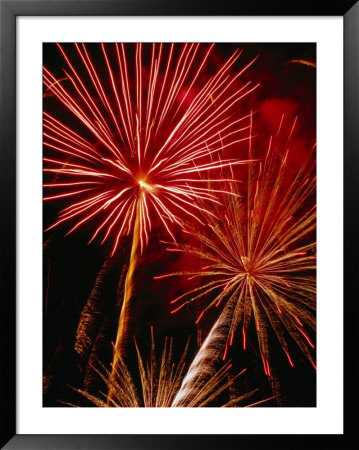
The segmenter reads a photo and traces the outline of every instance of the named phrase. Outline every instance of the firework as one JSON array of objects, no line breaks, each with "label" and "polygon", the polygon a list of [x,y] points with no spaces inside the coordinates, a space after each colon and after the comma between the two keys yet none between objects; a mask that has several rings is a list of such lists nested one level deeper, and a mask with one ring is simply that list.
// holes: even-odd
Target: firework
[{"label": "firework", "polygon": [[203,261],[202,267],[198,271],[179,272],[156,277],[161,278],[169,276],[182,275],[204,279],[199,286],[172,301],[173,314],[190,302],[208,302],[197,318],[197,324],[210,307],[225,307],[223,311],[228,317],[228,331],[223,356],[224,360],[239,327],[243,348],[247,347],[247,331],[251,321],[255,327],[264,370],[267,375],[271,375],[269,352],[269,326],[273,330],[291,366],[294,365],[288,344],[289,338],[296,343],[315,368],[313,353],[314,345],[309,334],[315,327],[315,295],[316,291],[315,270],[315,183],[314,148],[301,164],[293,169],[288,162],[290,158],[290,139],[294,129],[294,123],[284,146],[280,144],[281,130],[284,126],[282,117],[279,129],[274,138],[270,138],[268,147],[265,152],[255,151],[250,140],[249,159],[257,158],[248,164],[247,182],[243,188],[231,182],[231,187],[239,196],[224,196],[221,200],[224,206],[212,205],[217,217],[222,217],[221,222],[212,215],[207,217],[209,228],[201,230],[189,228],[200,245],[169,245],[169,250],[191,254]]},{"label": "firework", "polygon": [[56,200],[68,203],[48,230],[63,224],[72,223],[67,235],[90,222],[95,224],[90,243],[101,235],[102,242],[112,239],[111,257],[116,253],[122,236],[132,235],[132,245],[115,347],[114,368],[119,354],[124,351],[128,325],[129,307],[134,288],[133,279],[139,256],[148,242],[153,223],[161,224],[169,235],[175,240],[171,227],[182,226],[183,217],[202,223],[199,217],[207,209],[198,202],[215,202],[220,189],[207,186],[199,175],[243,161],[229,159],[218,161],[212,158],[223,148],[228,148],[248,138],[249,116],[239,114],[239,102],[257,87],[250,82],[240,83],[241,74],[254,62],[235,72],[234,67],[241,53],[237,50],[209,77],[205,73],[214,45],[196,44],[160,44],[144,45],[104,44],[90,48],[83,44],[75,44],[66,50],[58,44],[66,66],[58,77],[44,66],[43,75],[45,87],[64,108],[63,119],[44,111],[44,145],[47,155],[44,159],[44,172],[56,177],[44,186],[53,192],[43,200]]},{"label": "firework", "polygon": [[[144,360],[136,343],[138,370],[140,381],[140,392],[136,387],[136,383],[129,369],[119,355],[115,377],[102,366],[100,370],[94,369],[99,376],[106,385],[111,395],[104,394],[97,396],[85,391],[75,389],[93,404],[99,407],[205,407],[218,398],[220,394],[226,391],[245,370],[234,377],[230,375],[231,364],[227,362],[219,370],[215,369],[213,363],[218,357],[216,346],[206,344],[200,350],[190,367],[186,369],[185,361],[188,351],[189,340],[178,363],[174,363],[173,350],[173,340],[166,338],[161,357],[157,358],[153,332],[151,328],[151,347],[149,359]],[[248,398],[252,398],[258,390],[254,390],[243,395],[235,397],[220,406],[224,407],[245,404]],[[252,406],[271,400],[271,398],[255,402]]]},{"label": "firework", "polygon": [[[198,213],[201,209],[196,199],[215,201],[216,190],[198,186],[202,183],[197,173],[218,168],[219,164],[210,160],[209,155],[217,153],[223,146],[228,147],[247,138],[248,116],[238,116],[238,102],[256,88],[249,82],[239,85],[239,77],[250,64],[237,73],[230,73],[241,54],[238,50],[210,77],[203,81],[206,65],[213,47],[202,44],[169,45],[153,44],[144,52],[142,43],[127,48],[124,44],[102,45],[95,64],[86,45],[74,44],[78,69],[62,47],[58,45],[66,65],[62,72],[67,76],[59,79],[44,66],[44,85],[71,114],[71,125],[44,111],[44,145],[46,149],[45,172],[56,174],[56,179],[44,185],[47,189],[56,190],[55,194],[47,196],[43,200],[66,200],[69,204],[61,212],[58,219],[49,229],[67,222],[74,222],[68,234],[91,221],[96,224],[90,242],[102,233],[102,243],[111,238],[113,242],[111,254],[115,252],[123,235],[137,232],[141,252],[148,241],[154,215],[172,237],[171,226],[181,225],[183,216],[199,221]],[[130,70],[128,57],[133,57],[134,70]],[[221,161],[222,166],[239,161]],[[145,57],[149,51],[151,56],[149,62]]]}]

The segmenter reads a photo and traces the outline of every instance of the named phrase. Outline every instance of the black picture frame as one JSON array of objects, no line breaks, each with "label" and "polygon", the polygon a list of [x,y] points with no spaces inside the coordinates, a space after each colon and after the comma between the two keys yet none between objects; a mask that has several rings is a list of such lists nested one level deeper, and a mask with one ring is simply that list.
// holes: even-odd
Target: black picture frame
[{"label": "black picture frame", "polygon": [[[1,366],[0,407],[2,411],[0,445],[7,449],[143,449],[188,449],[273,448],[312,449],[322,447],[328,449],[351,449],[354,435],[357,415],[351,412],[351,405],[357,406],[354,380],[357,375],[357,347],[356,306],[354,286],[357,273],[358,226],[356,190],[359,165],[359,125],[359,5],[357,0],[302,0],[295,2],[280,0],[241,0],[233,1],[170,0],[0,0],[0,152],[0,213],[1,217],[0,250],[1,259],[0,330]],[[157,16],[252,16],[343,16],[344,21],[344,249],[345,349],[344,435],[286,435],[284,429],[282,435],[50,435],[16,435],[16,16]]]}]

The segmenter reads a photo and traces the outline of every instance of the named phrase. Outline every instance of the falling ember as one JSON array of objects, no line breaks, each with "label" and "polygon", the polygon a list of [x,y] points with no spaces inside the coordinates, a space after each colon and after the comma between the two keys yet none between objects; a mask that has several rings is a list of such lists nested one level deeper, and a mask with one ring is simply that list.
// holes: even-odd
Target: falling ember
[{"label": "falling ember", "polygon": [[288,62],[291,63],[296,63],[306,65],[310,67],[316,68],[316,63],[312,61],[301,59],[294,59]]},{"label": "falling ember", "polygon": [[315,346],[314,345],[311,341],[307,334],[300,328],[296,326],[296,327],[298,330],[303,336],[309,345],[310,347],[314,349]]},{"label": "falling ember", "polygon": [[225,348],[222,359],[224,361],[226,360],[228,351],[228,344],[226,341]]},{"label": "falling ember", "polygon": [[292,314],[292,315],[296,321],[300,326],[303,326],[303,324],[298,318],[296,315]]},{"label": "falling ember", "polygon": [[269,377],[271,374],[271,373],[268,361],[263,355],[262,353],[262,360],[265,374]]},{"label": "falling ember", "polygon": [[243,344],[243,348],[245,351],[246,347],[246,332],[244,326],[242,329]]},{"label": "falling ember", "polygon": [[[197,325],[200,321],[204,315],[204,312],[202,312],[198,317],[195,323]],[[175,310],[173,311],[171,312],[173,313],[177,311]]]},{"label": "falling ember", "polygon": [[284,351],[286,355],[291,366],[292,367],[294,367],[294,364],[287,350],[283,348]]}]

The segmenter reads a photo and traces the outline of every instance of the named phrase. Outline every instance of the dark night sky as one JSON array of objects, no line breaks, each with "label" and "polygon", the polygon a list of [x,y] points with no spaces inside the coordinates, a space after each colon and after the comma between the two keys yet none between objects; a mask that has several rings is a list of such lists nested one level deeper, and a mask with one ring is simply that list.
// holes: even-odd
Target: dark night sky
[{"label": "dark night sky", "polygon": [[[84,388],[85,361],[81,361],[74,350],[75,334],[81,313],[93,289],[101,267],[107,261],[108,267],[101,281],[96,300],[99,313],[91,328],[91,336],[96,342],[95,354],[106,365],[111,361],[112,351],[111,342],[115,339],[121,293],[118,286],[123,268],[128,262],[130,239],[125,239],[112,260],[108,261],[110,244],[99,245],[99,240],[87,245],[93,226],[92,222],[65,237],[70,225],[64,224],[44,234],[43,268],[44,280],[43,347],[43,364],[47,387],[44,392],[44,406],[63,406],[62,400],[89,406],[84,400],[73,392],[68,386]],[[299,119],[295,143],[295,152],[300,162],[303,149],[310,149],[315,142],[316,102],[316,72],[313,67],[292,60],[304,60],[315,62],[316,52],[315,45],[310,43],[288,44],[218,44],[207,70],[211,71],[237,48],[244,49],[235,69],[239,69],[259,54],[257,61],[241,78],[242,83],[250,79],[261,86],[241,104],[244,111],[256,111],[254,133],[258,135],[258,142],[266,140],[285,110],[289,122],[298,114]],[[167,252],[162,239],[168,240],[159,224],[155,224],[149,243],[141,258],[135,274],[135,290],[131,331],[145,354],[149,347],[150,326],[154,326],[156,342],[160,348],[165,336],[174,336],[175,358],[180,356],[189,335],[192,335],[189,356],[195,354],[197,328],[195,324],[196,306],[191,306],[171,315],[169,300],[184,292],[186,280],[177,279],[153,280],[155,275],[177,270],[184,265],[196,264],[185,259],[181,255]],[[315,406],[315,371],[295,345],[291,346],[295,367],[291,368],[280,349],[275,337],[271,336],[273,343],[274,383],[281,380],[282,406]],[[239,372],[246,366],[247,371],[241,382],[241,388],[248,390],[258,387],[263,397],[271,396],[273,387],[263,372],[255,334],[248,333],[249,348],[244,352],[239,344],[233,346],[229,355],[233,362],[234,369]],[[43,44],[43,64],[59,78],[64,77],[62,57],[54,44]],[[59,211],[66,205],[65,201],[44,202],[44,230],[54,222]],[[69,120],[70,116],[56,99],[44,93],[44,109],[64,121]],[[90,371],[87,378],[87,387],[95,391],[101,384],[96,376]],[[217,311],[209,311],[203,329],[209,328],[215,319]],[[90,44],[88,48],[95,62],[98,55],[97,44]],[[135,361],[130,350],[128,360],[129,367],[135,367]],[[65,44],[64,48],[73,56],[72,44]],[[180,230],[175,230],[178,239],[186,238]],[[53,179],[47,175],[43,179],[48,182]],[[295,171],[296,161],[294,157],[292,164]],[[268,406],[275,406],[272,401]]]}]

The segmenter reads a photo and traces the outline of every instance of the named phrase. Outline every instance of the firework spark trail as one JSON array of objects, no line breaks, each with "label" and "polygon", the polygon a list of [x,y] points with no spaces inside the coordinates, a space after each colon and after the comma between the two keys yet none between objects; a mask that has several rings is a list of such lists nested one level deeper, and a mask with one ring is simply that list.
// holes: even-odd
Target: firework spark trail
[{"label": "firework spark trail", "polygon": [[[212,363],[218,358],[218,350],[215,345],[208,345],[199,352],[187,371],[185,361],[188,351],[189,339],[178,363],[174,363],[173,352],[173,340],[166,338],[161,356],[157,357],[152,327],[151,330],[151,346],[149,358],[144,359],[136,343],[138,373],[140,378],[141,392],[137,391],[135,379],[119,354],[115,378],[102,365],[100,370],[93,368],[107,386],[111,395],[103,395],[99,397],[82,390],[74,389],[98,407],[203,407],[207,406],[229,387],[242,372],[233,378],[229,373],[230,364],[226,363],[221,369],[215,370]],[[258,390],[255,390],[234,398],[221,406],[237,406],[253,396]],[[195,377],[195,381],[189,388],[187,379]],[[212,334],[218,335],[218,330]],[[266,399],[259,402],[267,401],[271,399]]]},{"label": "firework spark trail", "polygon": [[102,291],[105,275],[111,267],[111,258],[106,259],[97,275],[96,281],[85,306],[81,314],[76,332],[74,349],[79,356],[83,366],[83,362],[89,359],[89,355],[94,344],[95,336],[100,326],[99,322],[101,321],[103,314],[102,307],[98,306],[102,304],[99,300]]},{"label": "firework spark trail", "polygon": [[[114,348],[115,350],[113,360],[113,368],[116,368],[120,361],[120,355],[124,355],[125,351],[125,346],[128,336],[130,309],[130,300],[132,296],[134,288],[134,282],[133,277],[137,262],[139,242],[139,232],[140,218],[139,214],[136,214],[136,219],[131,249],[130,262],[125,279],[124,294],[123,301],[120,314],[116,340]],[[111,389],[108,394],[109,400],[114,395],[112,379],[116,377],[116,373],[113,369],[111,376],[109,385]]]},{"label": "firework spark trail", "polygon": [[[226,383],[222,384],[221,389],[218,389],[218,385],[222,383],[231,365],[227,364],[219,371],[216,370],[215,366],[219,358],[218,357],[226,343],[230,313],[227,308],[215,323],[191,364],[172,403],[172,407],[190,406],[201,406],[202,400],[210,401],[212,396],[211,393],[215,393],[219,395],[221,391],[226,389],[233,383],[233,379]],[[204,397],[203,392],[210,394],[208,398]],[[202,388],[206,385],[206,389]]]},{"label": "firework spark trail", "polygon": [[[243,348],[247,347],[247,332],[250,322],[254,321],[264,372],[270,376],[268,327],[272,328],[291,366],[295,366],[289,351],[288,336],[292,338],[315,368],[312,352],[314,347],[307,329],[315,330],[315,296],[316,292],[315,269],[315,243],[314,239],[316,220],[314,199],[315,193],[314,159],[312,153],[294,174],[287,163],[289,155],[289,138],[284,150],[271,138],[267,149],[260,162],[250,162],[248,166],[248,187],[242,198],[234,196],[223,198],[224,208],[212,203],[215,216],[207,216],[209,230],[189,229],[201,245],[170,244],[169,250],[193,255],[205,261],[205,266],[197,271],[180,272],[154,277],[158,279],[178,275],[197,277],[207,279],[199,287],[183,294],[172,301],[174,313],[189,303],[207,298],[208,304],[197,318],[198,323],[207,310],[225,303],[225,308],[232,307],[225,353],[233,340],[233,336],[240,324]],[[249,159],[259,154],[249,145]],[[241,193],[237,185],[231,182],[234,192]],[[223,217],[219,222],[215,217]]]},{"label": "firework spark trail", "polygon": [[[154,215],[173,239],[172,226],[182,226],[183,217],[200,222],[199,213],[206,210],[198,201],[215,202],[219,190],[199,188],[201,173],[244,162],[236,160],[215,161],[209,157],[248,138],[248,116],[238,116],[239,102],[257,87],[248,82],[240,85],[239,78],[255,60],[233,75],[234,67],[240,55],[238,49],[206,82],[195,84],[205,73],[206,65],[214,45],[191,44],[175,45],[152,44],[149,70],[142,43],[127,47],[122,44],[100,45],[102,65],[98,54],[95,62],[85,44],[74,44],[71,58],[61,45],[57,44],[67,67],[62,71],[68,80],[66,86],[44,66],[43,73],[44,85],[72,116],[71,125],[44,111],[44,146],[51,157],[44,158],[45,172],[62,178],[44,185],[54,193],[43,200],[65,200],[69,202],[59,215],[58,219],[48,230],[68,222],[74,223],[67,234],[74,232],[78,228],[96,220],[95,230],[89,243],[102,233],[102,244],[110,238],[113,242],[111,256],[115,254],[122,236],[132,234],[133,244],[126,281],[125,298],[120,317],[116,345],[122,348],[128,325],[127,314],[133,289],[133,275],[138,257],[148,242]],[[133,71],[128,60],[134,55]]]}]

